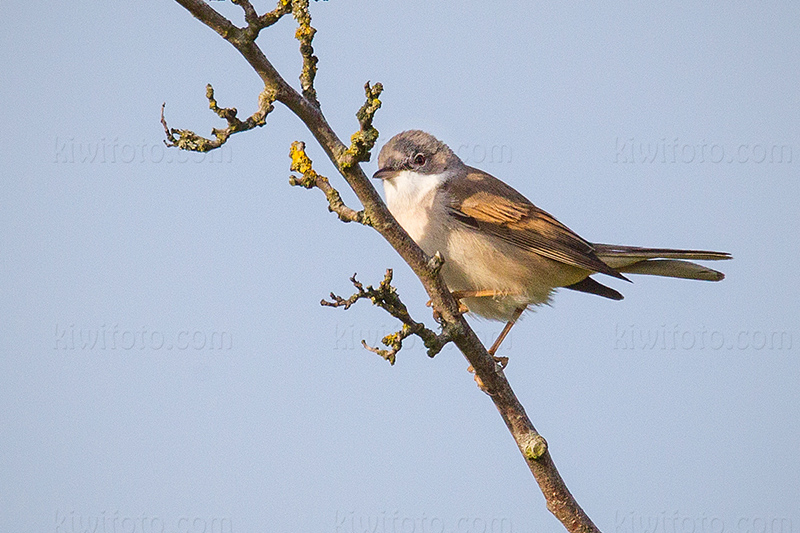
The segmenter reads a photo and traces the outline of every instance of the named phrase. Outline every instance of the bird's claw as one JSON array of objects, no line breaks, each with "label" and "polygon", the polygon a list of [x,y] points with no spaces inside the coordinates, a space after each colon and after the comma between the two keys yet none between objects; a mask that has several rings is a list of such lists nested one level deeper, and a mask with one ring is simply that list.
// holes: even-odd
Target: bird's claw
[{"label": "bird's claw", "polygon": [[[504,357],[492,356],[495,362],[495,368],[496,372],[502,372],[506,367],[508,365],[509,359],[508,357]],[[488,392],[485,386],[479,376],[475,372],[474,366],[470,365],[467,370],[474,375],[474,379],[479,388],[484,392]]]}]

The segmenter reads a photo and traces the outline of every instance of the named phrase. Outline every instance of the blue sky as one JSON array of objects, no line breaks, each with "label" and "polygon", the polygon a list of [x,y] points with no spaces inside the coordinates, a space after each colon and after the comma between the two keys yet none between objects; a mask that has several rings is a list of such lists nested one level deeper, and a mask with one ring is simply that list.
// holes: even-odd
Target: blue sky
[{"label": "blue sky", "polygon": [[[288,186],[290,143],[304,139],[318,171],[329,176],[351,206],[358,205],[301,122],[279,104],[262,129],[234,136],[221,152],[200,157],[163,149],[159,111],[164,101],[169,125],[207,134],[221,122],[206,108],[205,85],[212,82],[219,104],[252,113],[260,90],[258,79],[235,50],[174,2],[9,2],[0,23],[5,125],[0,131],[3,191],[0,197],[0,324],[0,531],[15,531],[259,531],[559,531],[500,417],[466,371],[467,362],[452,346],[430,361],[418,341],[401,352],[394,368],[361,347],[398,327],[392,318],[363,302],[346,312],[317,304],[329,291],[350,295],[349,275],[374,284],[392,267],[397,288],[415,316],[432,324],[421,286],[393,250],[368,228],[342,224],[328,213],[321,193]],[[796,278],[800,149],[798,87],[800,5],[789,2],[608,4],[330,1],[311,5],[320,68],[316,84],[323,110],[342,139],[350,137],[366,80],[384,83],[383,106],[374,120],[383,141],[404,129],[425,129],[451,145],[466,161],[508,182],[588,240],[631,245],[706,248],[731,252],[736,259],[720,265],[728,278],[717,284],[638,277],[633,285],[608,281],[627,297],[621,303],[567,291],[516,326],[502,351],[512,359],[506,373],[578,501],[603,531],[800,531],[800,407],[800,288]],[[265,31],[260,43],[279,71],[297,87],[300,61],[291,18]],[[476,331],[489,342],[502,325],[473,319]],[[239,8],[224,0],[212,5],[240,21]]]}]

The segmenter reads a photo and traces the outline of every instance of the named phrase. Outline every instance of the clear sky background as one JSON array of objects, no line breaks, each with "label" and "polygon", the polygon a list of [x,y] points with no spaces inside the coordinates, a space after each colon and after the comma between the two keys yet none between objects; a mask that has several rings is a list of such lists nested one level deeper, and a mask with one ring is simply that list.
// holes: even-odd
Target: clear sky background
[{"label": "clear sky background", "polygon": [[[359,346],[397,328],[395,321],[364,301],[348,311],[319,307],[329,291],[350,295],[349,275],[377,284],[387,266],[414,315],[432,325],[421,286],[394,251],[370,228],[342,224],[328,212],[321,192],[289,187],[289,145],[304,139],[318,171],[330,176],[352,207],[358,205],[303,125],[280,104],[259,130],[234,136],[220,153],[199,157],[163,148],[159,111],[164,101],[169,125],[206,133],[223,123],[206,108],[205,85],[212,82],[220,105],[237,107],[244,118],[255,110],[260,81],[233,48],[174,2],[4,1],[0,23],[2,192],[0,207],[0,532],[297,532],[560,531],[495,408],[474,384],[463,357],[452,347],[430,361],[418,341],[401,352],[394,368]],[[317,87],[324,112],[343,140],[353,132],[366,80],[384,83],[383,107],[375,119],[382,143],[402,129],[423,128],[449,144],[469,163],[502,178],[590,241],[622,244],[705,248],[732,252],[721,284],[637,277],[634,284],[605,280],[627,296],[621,303],[567,290],[516,326],[502,353],[512,358],[506,373],[577,500],[604,532],[800,532],[800,285],[797,280],[800,167],[800,4],[793,2],[630,3],[353,1],[333,0],[311,5],[319,67]],[[300,61],[291,17],[264,32],[260,44],[279,70],[296,87]],[[482,339],[491,340],[502,325],[472,319]],[[222,0],[212,5],[240,21],[239,8]]]}]

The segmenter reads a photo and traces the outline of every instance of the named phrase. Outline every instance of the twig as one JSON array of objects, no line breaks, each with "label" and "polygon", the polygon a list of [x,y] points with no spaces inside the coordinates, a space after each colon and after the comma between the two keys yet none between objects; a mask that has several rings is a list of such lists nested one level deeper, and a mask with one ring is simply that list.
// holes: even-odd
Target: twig
[{"label": "twig", "polygon": [[303,67],[300,75],[300,79],[303,96],[317,107],[319,107],[319,103],[317,99],[316,91],[313,85],[317,70],[318,59],[314,54],[312,43],[316,30],[311,25],[311,19],[308,0],[292,0],[292,14],[297,21],[299,26],[294,36],[300,41],[300,51],[303,58]]},{"label": "twig", "polygon": [[345,205],[339,193],[330,183],[327,177],[321,175],[313,170],[312,162],[305,152],[305,143],[298,141],[292,143],[290,152],[291,162],[290,170],[300,172],[303,177],[299,179],[291,175],[289,181],[291,186],[301,186],[307,189],[318,188],[324,193],[329,203],[329,211],[336,213],[342,222],[356,222],[366,225],[370,225],[369,219],[365,216],[364,211],[356,211]]},{"label": "twig", "polygon": [[256,11],[249,0],[232,0],[232,4],[239,5],[243,9],[245,16],[245,20],[251,28],[258,20],[258,16]]},{"label": "twig", "polygon": [[209,108],[228,122],[228,127],[221,129],[215,128],[211,130],[215,140],[203,137],[190,130],[169,128],[164,115],[165,104],[162,104],[161,113],[161,121],[167,138],[163,142],[170,147],[176,146],[181,149],[190,151],[205,152],[218,148],[224,144],[232,134],[248,130],[265,125],[267,114],[274,109],[273,103],[275,99],[274,91],[267,88],[260,92],[258,110],[243,122],[237,118],[237,108],[220,108],[214,98],[214,89],[209,83],[206,88],[206,96],[209,102]]},{"label": "twig", "polygon": [[383,90],[382,83],[377,83],[372,87],[368,81],[364,86],[366,97],[366,101],[356,114],[360,126],[359,130],[351,136],[351,145],[345,152],[343,159],[343,166],[348,167],[352,166],[360,162],[370,161],[370,152],[378,138],[379,134],[378,130],[373,126],[373,119],[375,114],[381,105],[379,97]]},{"label": "twig", "polygon": [[370,286],[364,288],[362,283],[356,280],[355,273],[350,279],[358,292],[345,299],[333,293],[330,294],[331,301],[321,300],[321,305],[332,307],[342,307],[346,310],[360,299],[370,299],[373,304],[380,307],[403,323],[401,330],[383,337],[381,342],[390,349],[387,350],[371,347],[362,339],[362,345],[368,350],[379,355],[394,365],[396,359],[396,355],[402,347],[403,340],[412,335],[416,335],[421,338],[427,349],[428,356],[432,358],[440,352],[446,344],[453,341],[446,326],[442,334],[437,334],[412,318],[408,312],[407,308],[400,299],[395,287],[391,285],[393,273],[392,269],[387,269],[385,276],[377,288]]},{"label": "twig", "polygon": [[254,41],[258,36],[261,30],[274,24],[282,17],[292,11],[292,4],[291,0],[279,0],[276,9],[259,16],[249,0],[232,0],[233,3],[241,6],[244,12],[246,21],[248,25],[245,30],[246,38]]}]

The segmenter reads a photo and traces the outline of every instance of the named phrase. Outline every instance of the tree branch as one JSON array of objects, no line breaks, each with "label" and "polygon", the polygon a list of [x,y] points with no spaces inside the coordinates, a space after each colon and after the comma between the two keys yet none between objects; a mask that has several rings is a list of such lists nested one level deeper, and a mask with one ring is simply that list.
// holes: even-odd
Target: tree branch
[{"label": "tree branch", "polygon": [[303,177],[299,179],[293,176],[289,180],[291,186],[301,186],[307,189],[318,188],[324,193],[329,203],[329,211],[336,213],[342,222],[358,222],[365,225],[371,225],[363,210],[356,211],[346,206],[337,190],[331,186],[328,178],[317,173],[312,167],[312,162],[305,152],[305,143],[297,141],[291,145],[290,155],[292,162],[289,170],[300,172]]},{"label": "tree branch", "polygon": [[168,127],[164,114],[165,104],[162,104],[161,115],[161,122],[167,138],[164,142],[169,147],[177,146],[178,148],[190,151],[205,152],[218,148],[224,144],[232,134],[248,130],[265,125],[267,114],[275,108],[272,104],[275,100],[274,92],[266,87],[259,96],[259,103],[258,110],[244,122],[237,118],[238,112],[236,108],[219,108],[214,97],[214,89],[209,83],[206,88],[206,96],[209,101],[209,108],[228,122],[228,127],[222,129],[212,128],[212,135],[216,136],[214,140],[203,137],[190,130],[182,129],[172,129]]},{"label": "tree branch", "polygon": [[[352,141],[351,150],[346,147],[331,128],[320,109],[313,84],[317,63],[311,44],[315,30],[311,26],[307,0],[280,1],[273,15],[258,16],[245,0],[237,2],[245,10],[246,28],[237,27],[202,0],[175,0],[193,15],[220,35],[237,49],[260,77],[268,93],[291,110],[307,127],[364,206],[363,216],[389,243],[416,274],[427,292],[447,334],[468,360],[509,429],[546,499],[548,508],[570,532],[592,532],[599,531],[573,498],[552,462],[545,440],[538,434],[502,372],[498,372],[494,361],[459,311],[458,305],[439,274],[437,262],[424,253],[393,218],[370,181],[357,163],[365,160],[375,140],[365,133]],[[299,25],[296,36],[300,41],[303,69],[300,76],[302,95],[292,88],[276,70],[255,42],[262,20],[274,22],[281,17],[289,3]],[[362,131],[369,131],[378,95],[374,95],[373,105],[364,112],[369,118],[369,125],[359,119]],[[317,187],[318,177],[312,180]]]},{"label": "tree branch", "polygon": [[298,24],[298,28],[295,34],[296,39],[300,40],[300,51],[303,58],[303,66],[300,77],[302,91],[305,99],[317,107],[320,107],[313,84],[316,75],[318,59],[313,53],[312,40],[317,30],[311,26],[311,17],[308,9],[309,5],[309,0],[292,0],[292,13]]},{"label": "tree branch", "polygon": [[428,351],[428,356],[432,358],[440,352],[452,339],[447,329],[441,334],[437,334],[412,318],[407,309],[400,299],[395,288],[391,284],[393,273],[391,269],[387,269],[384,279],[377,289],[369,285],[365,290],[362,283],[357,281],[354,274],[350,279],[358,292],[346,299],[331,293],[331,301],[322,300],[320,305],[332,307],[342,307],[346,310],[357,301],[361,299],[370,299],[373,304],[382,308],[403,323],[402,329],[383,338],[382,343],[390,349],[384,350],[368,346],[366,341],[362,340],[362,345],[368,350],[381,356],[394,366],[396,355],[402,347],[403,340],[412,335],[416,335],[422,339]]},{"label": "tree branch", "polygon": [[366,101],[356,114],[360,126],[359,130],[351,136],[351,145],[343,155],[342,165],[346,167],[350,167],[360,162],[365,162],[370,160],[370,152],[378,138],[379,132],[373,125],[373,119],[375,114],[381,105],[379,97],[383,90],[382,84],[378,83],[371,87],[368,81],[364,86],[366,97]]},{"label": "tree branch", "polygon": [[274,10],[259,16],[249,0],[232,0],[233,3],[241,6],[244,12],[245,20],[248,25],[244,32],[244,38],[248,40],[255,40],[261,30],[274,24],[282,17],[292,11],[292,2],[289,0],[279,0],[277,6]]}]

